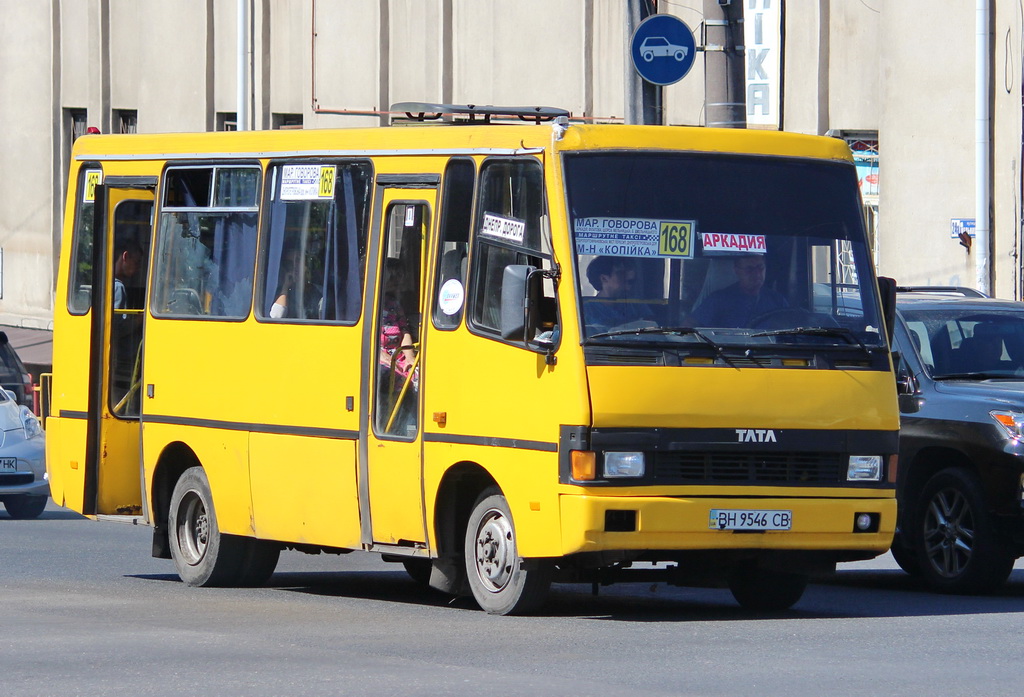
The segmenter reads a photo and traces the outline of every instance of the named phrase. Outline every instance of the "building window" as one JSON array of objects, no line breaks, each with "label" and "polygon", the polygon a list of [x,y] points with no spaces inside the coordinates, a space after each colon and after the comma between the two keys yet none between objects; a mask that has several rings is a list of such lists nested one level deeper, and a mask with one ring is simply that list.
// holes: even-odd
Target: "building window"
[{"label": "building window", "polygon": [[218,112],[216,115],[216,131],[237,131],[237,116],[236,112]]},{"label": "building window", "polygon": [[274,113],[272,116],[272,128],[276,130],[285,129],[299,129],[303,128],[303,114],[279,113]]},{"label": "building window", "polygon": [[113,113],[112,123],[116,133],[131,134],[137,133],[137,123],[138,117],[137,110],[127,109],[114,109]]},{"label": "building window", "polygon": [[87,121],[87,109],[67,108],[64,110],[65,116],[65,127],[69,137],[67,142],[72,143],[79,137],[86,134],[88,126]]}]

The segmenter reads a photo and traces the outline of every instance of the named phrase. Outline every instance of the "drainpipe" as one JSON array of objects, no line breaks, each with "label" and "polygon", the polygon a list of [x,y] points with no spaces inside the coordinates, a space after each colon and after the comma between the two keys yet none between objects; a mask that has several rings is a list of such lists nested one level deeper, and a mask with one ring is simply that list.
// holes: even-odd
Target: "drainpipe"
[{"label": "drainpipe", "polygon": [[990,87],[989,54],[990,0],[976,0],[976,124],[975,237],[974,244],[977,251],[976,262],[976,289],[987,294],[992,294],[992,284],[990,276],[990,210],[991,188],[990,159],[991,155],[990,140]]},{"label": "drainpipe", "polygon": [[249,96],[250,92],[247,49],[247,41],[249,30],[249,10],[250,0],[237,0],[237,37],[236,116],[236,127],[238,131],[249,130]]}]

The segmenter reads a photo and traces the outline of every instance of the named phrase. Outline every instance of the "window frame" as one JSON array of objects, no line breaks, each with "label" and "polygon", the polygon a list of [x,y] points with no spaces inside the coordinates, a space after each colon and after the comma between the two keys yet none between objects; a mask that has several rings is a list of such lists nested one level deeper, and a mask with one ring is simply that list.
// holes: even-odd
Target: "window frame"
[{"label": "window frame", "polygon": [[[376,184],[376,169],[372,158],[335,158],[316,157],[312,158],[276,158],[268,161],[264,170],[262,192],[262,202],[256,257],[256,268],[251,312],[257,322],[275,325],[356,326],[362,319],[367,289],[367,281],[370,242],[373,234],[374,192]],[[329,320],[297,318],[273,318],[262,311],[263,290],[269,265],[270,243],[274,189],[277,185],[277,173],[283,166],[296,165],[330,165],[363,164],[367,166],[367,192],[363,223],[362,238],[358,243],[362,244],[360,266],[360,292],[357,312],[352,320]]]},{"label": "window frame", "polygon": [[[481,296],[476,290],[481,282],[480,274],[484,272],[480,257],[487,246],[514,252],[520,255],[547,260],[553,269],[556,264],[553,247],[550,252],[518,245],[495,238],[481,239],[480,231],[484,210],[483,201],[486,168],[499,164],[528,162],[539,169],[540,177],[540,201],[542,208],[539,220],[550,219],[547,180],[543,159],[532,155],[498,156],[485,158],[477,167],[473,212],[473,226],[470,232],[469,262],[468,266],[469,286],[464,314],[467,327],[472,334],[536,353],[544,353],[548,350],[512,339],[503,339],[500,334],[500,327],[493,329],[475,320],[475,316]],[[543,247],[545,226],[541,221],[540,242]],[[556,283],[554,290],[556,309],[558,296]],[[556,324],[561,324],[560,312]],[[550,236],[550,223],[546,228]],[[556,351],[560,340],[555,347]]]},{"label": "window frame", "polygon": [[[438,231],[434,253],[436,267],[433,274],[432,294],[430,310],[431,326],[438,331],[454,331],[461,327],[464,321],[468,321],[467,314],[469,295],[468,288],[472,281],[473,266],[472,262],[474,229],[476,225],[475,215],[477,207],[477,196],[479,188],[479,168],[475,158],[464,156],[450,157],[442,173],[438,215]],[[464,296],[462,305],[457,314],[457,321],[450,325],[438,324],[438,318],[441,311],[439,305],[439,294],[444,281],[442,281],[443,247],[447,239],[445,235],[450,217],[450,212],[446,205],[449,186],[445,178],[453,165],[460,165],[464,163],[472,166],[472,192],[470,196],[469,217],[470,228],[467,232],[466,249],[466,274],[462,280]]]},{"label": "window frame", "polygon": [[[76,295],[78,290],[78,281],[77,268],[81,260],[78,255],[83,251],[80,247],[84,218],[82,214],[85,203],[93,203],[93,209],[91,215],[93,220],[88,223],[92,225],[95,219],[95,196],[92,201],[85,201],[85,193],[87,186],[87,178],[90,171],[100,171],[100,184],[105,180],[105,173],[101,163],[92,161],[82,163],[78,171],[78,182],[76,188],[76,197],[72,236],[72,252],[68,267],[68,275],[66,305],[68,313],[75,316],[83,316],[88,315],[91,309],[91,294],[93,290],[90,284],[90,301],[84,309],[77,310],[73,303],[73,299]],[[95,230],[92,230],[92,239],[89,246],[89,260],[90,268],[92,263],[91,254],[92,246],[95,242]]]},{"label": "window frame", "polygon": [[[160,175],[153,235],[153,264],[147,301],[150,316],[158,320],[229,322],[245,322],[253,313],[258,256],[264,207],[263,188],[267,173],[260,159],[244,159],[188,160],[175,160],[166,162]],[[247,311],[241,315],[223,315],[166,313],[159,310],[157,300],[163,269],[160,260],[164,238],[163,224],[165,212],[201,211],[205,213],[222,211],[256,213],[255,239],[250,282],[250,294]],[[260,180],[256,186],[255,206],[217,207],[210,205],[203,207],[167,206],[165,202],[168,193],[169,171],[190,169],[213,169],[207,203],[211,203],[216,195],[217,171],[223,169],[255,169],[259,174]]]}]

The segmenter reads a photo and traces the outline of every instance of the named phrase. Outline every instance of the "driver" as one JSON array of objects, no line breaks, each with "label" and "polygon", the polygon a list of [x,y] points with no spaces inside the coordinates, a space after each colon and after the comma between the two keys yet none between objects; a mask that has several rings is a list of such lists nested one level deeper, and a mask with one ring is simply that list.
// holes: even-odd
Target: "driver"
[{"label": "driver", "polygon": [[587,279],[597,292],[595,296],[585,299],[584,310],[588,327],[607,329],[613,327],[639,323],[654,324],[656,318],[654,309],[645,302],[636,299],[634,290],[637,280],[637,270],[635,262],[632,258],[608,256],[599,256],[592,260],[586,270]]},{"label": "driver", "polygon": [[736,282],[707,296],[694,312],[691,319],[694,326],[717,327],[748,327],[752,320],[762,315],[788,307],[785,297],[772,289],[764,287],[766,271],[765,255],[751,254],[735,257],[732,267],[737,278]]}]

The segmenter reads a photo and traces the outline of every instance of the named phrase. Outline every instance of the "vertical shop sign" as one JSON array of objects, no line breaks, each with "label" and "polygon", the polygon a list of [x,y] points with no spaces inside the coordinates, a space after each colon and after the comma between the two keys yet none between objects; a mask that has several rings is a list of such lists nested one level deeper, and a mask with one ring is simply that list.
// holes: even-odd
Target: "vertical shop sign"
[{"label": "vertical shop sign", "polygon": [[781,53],[782,49],[781,30],[782,0],[745,0],[744,23],[744,38],[746,49],[746,100],[748,125],[780,128]]}]

